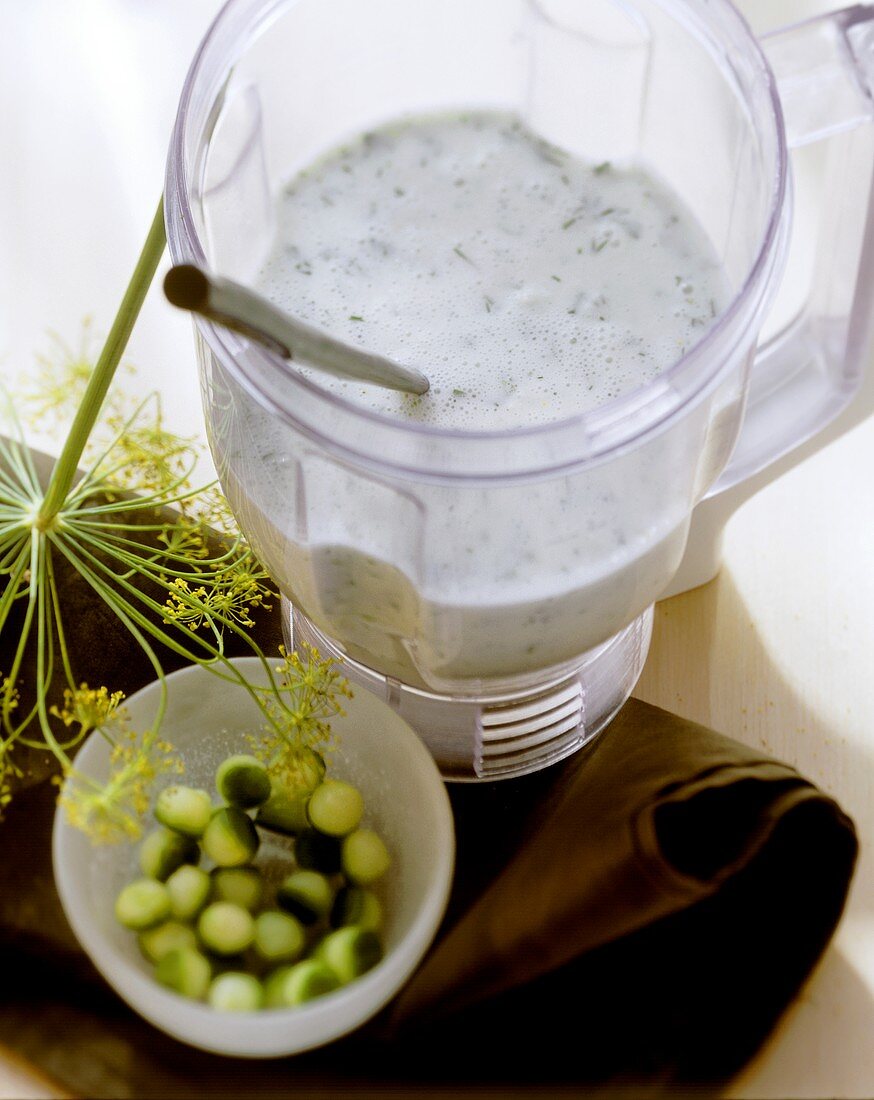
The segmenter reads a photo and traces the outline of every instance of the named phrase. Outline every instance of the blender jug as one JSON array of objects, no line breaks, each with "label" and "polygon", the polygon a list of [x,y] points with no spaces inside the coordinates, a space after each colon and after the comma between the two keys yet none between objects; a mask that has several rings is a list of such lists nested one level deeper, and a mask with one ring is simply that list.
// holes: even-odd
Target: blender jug
[{"label": "blender jug", "polygon": [[[343,659],[348,679],[388,700],[421,735],[448,779],[495,779],[539,769],[576,751],[602,730],[631,693],[647,656],[654,600],[709,580],[718,569],[720,532],[729,513],[750,493],[872,411],[872,248],[871,184],[874,161],[874,6],[857,6],[757,40],[725,0],[275,0],[230,0],[211,26],[185,83],[169,157],[165,195],[169,244],[174,262],[204,263],[244,283],[258,271],[275,230],[273,196],[295,171],[357,134],[404,115],[480,108],[513,110],[539,137],[592,161],[644,165],[679,194],[710,238],[732,290],[728,305],[679,361],[652,381],[598,408],[537,426],[489,431],[450,430],[396,419],[356,406],[259,346],[199,318],[194,322],[207,431],[220,480],[241,527],[281,590],[289,639]],[[791,155],[815,154],[823,209],[814,246],[792,233]],[[761,335],[788,265],[810,278],[794,280],[766,339]]]}]

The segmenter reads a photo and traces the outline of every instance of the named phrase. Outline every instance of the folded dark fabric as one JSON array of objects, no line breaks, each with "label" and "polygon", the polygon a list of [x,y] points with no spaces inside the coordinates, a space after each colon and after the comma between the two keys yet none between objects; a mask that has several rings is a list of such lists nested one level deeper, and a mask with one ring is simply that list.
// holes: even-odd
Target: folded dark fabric
[{"label": "folded dark fabric", "polygon": [[455,1050],[466,1041],[502,1052],[503,1068],[513,1078],[560,1082],[628,1074],[664,1074],[673,1081],[704,1081],[732,1075],[753,1054],[810,972],[834,930],[846,897],[857,849],[853,825],[834,802],[788,767],[700,726],[633,699],[590,751],[547,779],[535,796],[523,782],[487,791],[460,791],[456,804],[461,860],[459,874],[473,884],[479,862],[477,848],[533,803],[529,824],[490,882],[475,891],[392,1007],[385,1031],[414,1059],[418,1050]]},{"label": "folded dark fabric", "polygon": [[[0,952],[4,976],[0,1042],[19,1051],[81,1097],[279,1096],[293,1090],[308,1096],[436,1094],[497,1089],[502,1096],[585,1086],[587,1095],[641,1095],[715,1090],[753,1055],[808,975],[834,932],[851,882],[857,847],[854,826],[834,801],[791,768],[715,732],[632,699],[594,745],[559,765],[524,778],[480,785],[450,785],[458,847],[454,888],[442,928],[419,970],[381,1016],[340,1042],[295,1058],[253,1063],[233,1062],[185,1048],[133,1015],[92,970],[66,926],[51,879],[50,834],[55,789],[44,782],[18,793],[0,832],[5,844],[0,870]],[[132,693],[152,676],[104,611],[70,577],[64,603],[78,609],[75,643],[89,647],[89,678]],[[268,648],[282,639],[276,609],[257,624],[258,637]],[[0,669],[13,638],[0,638]]]}]

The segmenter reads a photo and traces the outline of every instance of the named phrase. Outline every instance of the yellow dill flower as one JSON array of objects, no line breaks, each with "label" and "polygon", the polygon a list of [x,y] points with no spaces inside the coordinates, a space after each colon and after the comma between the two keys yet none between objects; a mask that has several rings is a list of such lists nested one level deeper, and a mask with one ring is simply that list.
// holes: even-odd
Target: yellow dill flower
[{"label": "yellow dill flower", "polygon": [[243,541],[229,503],[218,485],[214,483],[197,494],[196,509],[198,517],[207,528],[221,536],[230,537],[238,543]]},{"label": "yellow dill flower", "polygon": [[173,622],[186,626],[189,630],[194,631],[203,623],[206,610],[203,601],[207,594],[206,588],[202,587],[192,590],[185,578],[175,578],[170,584],[167,599],[164,606],[165,616],[163,621],[168,624]]},{"label": "yellow dill flower", "polygon": [[12,790],[11,779],[21,778],[22,772],[14,762],[12,758],[9,744],[0,744],[0,821],[3,820],[5,810],[12,798]]},{"label": "yellow dill flower", "polygon": [[289,653],[283,645],[279,650],[283,662],[274,669],[281,678],[277,693],[263,692],[263,706],[270,719],[270,726],[265,728],[261,738],[258,754],[272,772],[293,777],[308,757],[303,750],[311,750],[322,754],[330,747],[332,735],[331,718],[345,714],[340,699],[352,697],[352,690],[334,660],[322,657],[315,647],[303,645],[300,652]]},{"label": "yellow dill flower", "polygon": [[72,768],[68,769],[59,799],[71,824],[85,832],[95,842],[108,843],[136,840],[142,835],[145,816],[150,807],[152,786],[158,776],[168,771],[180,771],[180,762],[167,742],[156,742],[148,734],[142,737],[134,735],[114,746],[110,756],[111,770],[109,780],[99,784]]},{"label": "yellow dill flower", "polygon": [[165,621],[183,624],[193,631],[202,626],[219,631],[227,622],[235,622],[242,626],[250,627],[255,625],[250,612],[259,607],[269,610],[272,606],[265,601],[267,597],[275,594],[264,583],[267,576],[248,554],[215,572],[207,585],[203,584],[193,590],[185,578],[175,578],[169,585],[167,600],[164,607]]},{"label": "yellow dill flower", "polygon": [[337,714],[336,703],[338,697],[352,698],[351,688],[341,673],[338,665],[332,658],[323,658],[316,647],[303,643],[299,649],[290,653],[283,644],[278,649],[283,662],[275,668],[283,686],[293,697],[302,696],[307,699],[311,709],[319,705]]},{"label": "yellow dill flower", "polygon": [[[85,317],[82,324],[78,345],[72,346],[53,330],[48,333],[50,347],[48,351],[37,355],[36,371],[25,381],[22,391],[28,406],[29,420],[37,424],[48,414],[58,420],[73,419],[94,369],[98,342],[91,317]],[[123,415],[123,400],[116,392],[107,399],[107,411],[109,415]],[[134,369],[128,364],[123,369],[132,374]]]},{"label": "yellow dill flower", "polygon": [[270,576],[247,547],[241,553],[217,573],[215,579],[216,587],[232,593],[238,602],[247,605],[251,610],[260,607],[270,611],[273,607],[265,601],[278,597],[278,593],[270,586],[271,582]]},{"label": "yellow dill flower", "polygon": [[19,692],[15,684],[8,676],[4,676],[0,672],[0,707],[7,714],[18,707],[20,698]]},{"label": "yellow dill flower", "polygon": [[124,714],[117,709],[125,696],[121,691],[110,693],[105,686],[92,690],[84,681],[76,690],[64,690],[64,704],[62,708],[54,706],[50,708],[50,713],[61,720],[67,728],[76,722],[85,731],[105,726],[114,721],[123,720]]},{"label": "yellow dill flower", "polygon": [[209,550],[207,546],[202,523],[195,519],[183,514],[172,523],[167,523],[158,536],[158,540],[166,546],[168,554],[184,558],[194,562],[203,560],[209,556]]},{"label": "yellow dill flower", "polygon": [[111,461],[116,468],[112,475],[113,483],[126,490],[138,492],[160,491],[174,484],[188,485],[187,478],[196,463],[198,450],[193,441],[170,432],[163,427],[161,411],[159,407],[151,423],[134,425],[122,431],[111,452]]}]

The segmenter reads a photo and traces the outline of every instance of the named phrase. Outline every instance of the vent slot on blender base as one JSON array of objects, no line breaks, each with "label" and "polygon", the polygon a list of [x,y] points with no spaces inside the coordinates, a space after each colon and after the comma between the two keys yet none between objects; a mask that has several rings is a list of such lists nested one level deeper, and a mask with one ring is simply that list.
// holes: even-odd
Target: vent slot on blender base
[{"label": "vent slot on blender base", "polygon": [[510,771],[517,772],[523,764],[526,770],[559,760],[579,748],[585,740],[584,693],[580,683],[576,682],[523,703],[483,707],[480,717],[482,748],[477,774],[482,778],[498,777]]}]

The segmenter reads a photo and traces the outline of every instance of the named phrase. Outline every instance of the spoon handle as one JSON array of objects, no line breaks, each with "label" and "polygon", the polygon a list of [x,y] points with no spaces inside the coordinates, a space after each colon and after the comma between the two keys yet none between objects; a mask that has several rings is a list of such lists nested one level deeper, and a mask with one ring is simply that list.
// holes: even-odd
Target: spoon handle
[{"label": "spoon handle", "polygon": [[316,328],[288,315],[258,293],[229,279],[210,274],[196,265],[182,264],[171,267],[164,280],[165,295],[173,305],[191,311],[255,340],[288,359],[294,359],[343,379],[353,378],[409,393],[424,394],[429,390],[429,379],[419,371],[402,366],[386,358],[344,343]]}]

